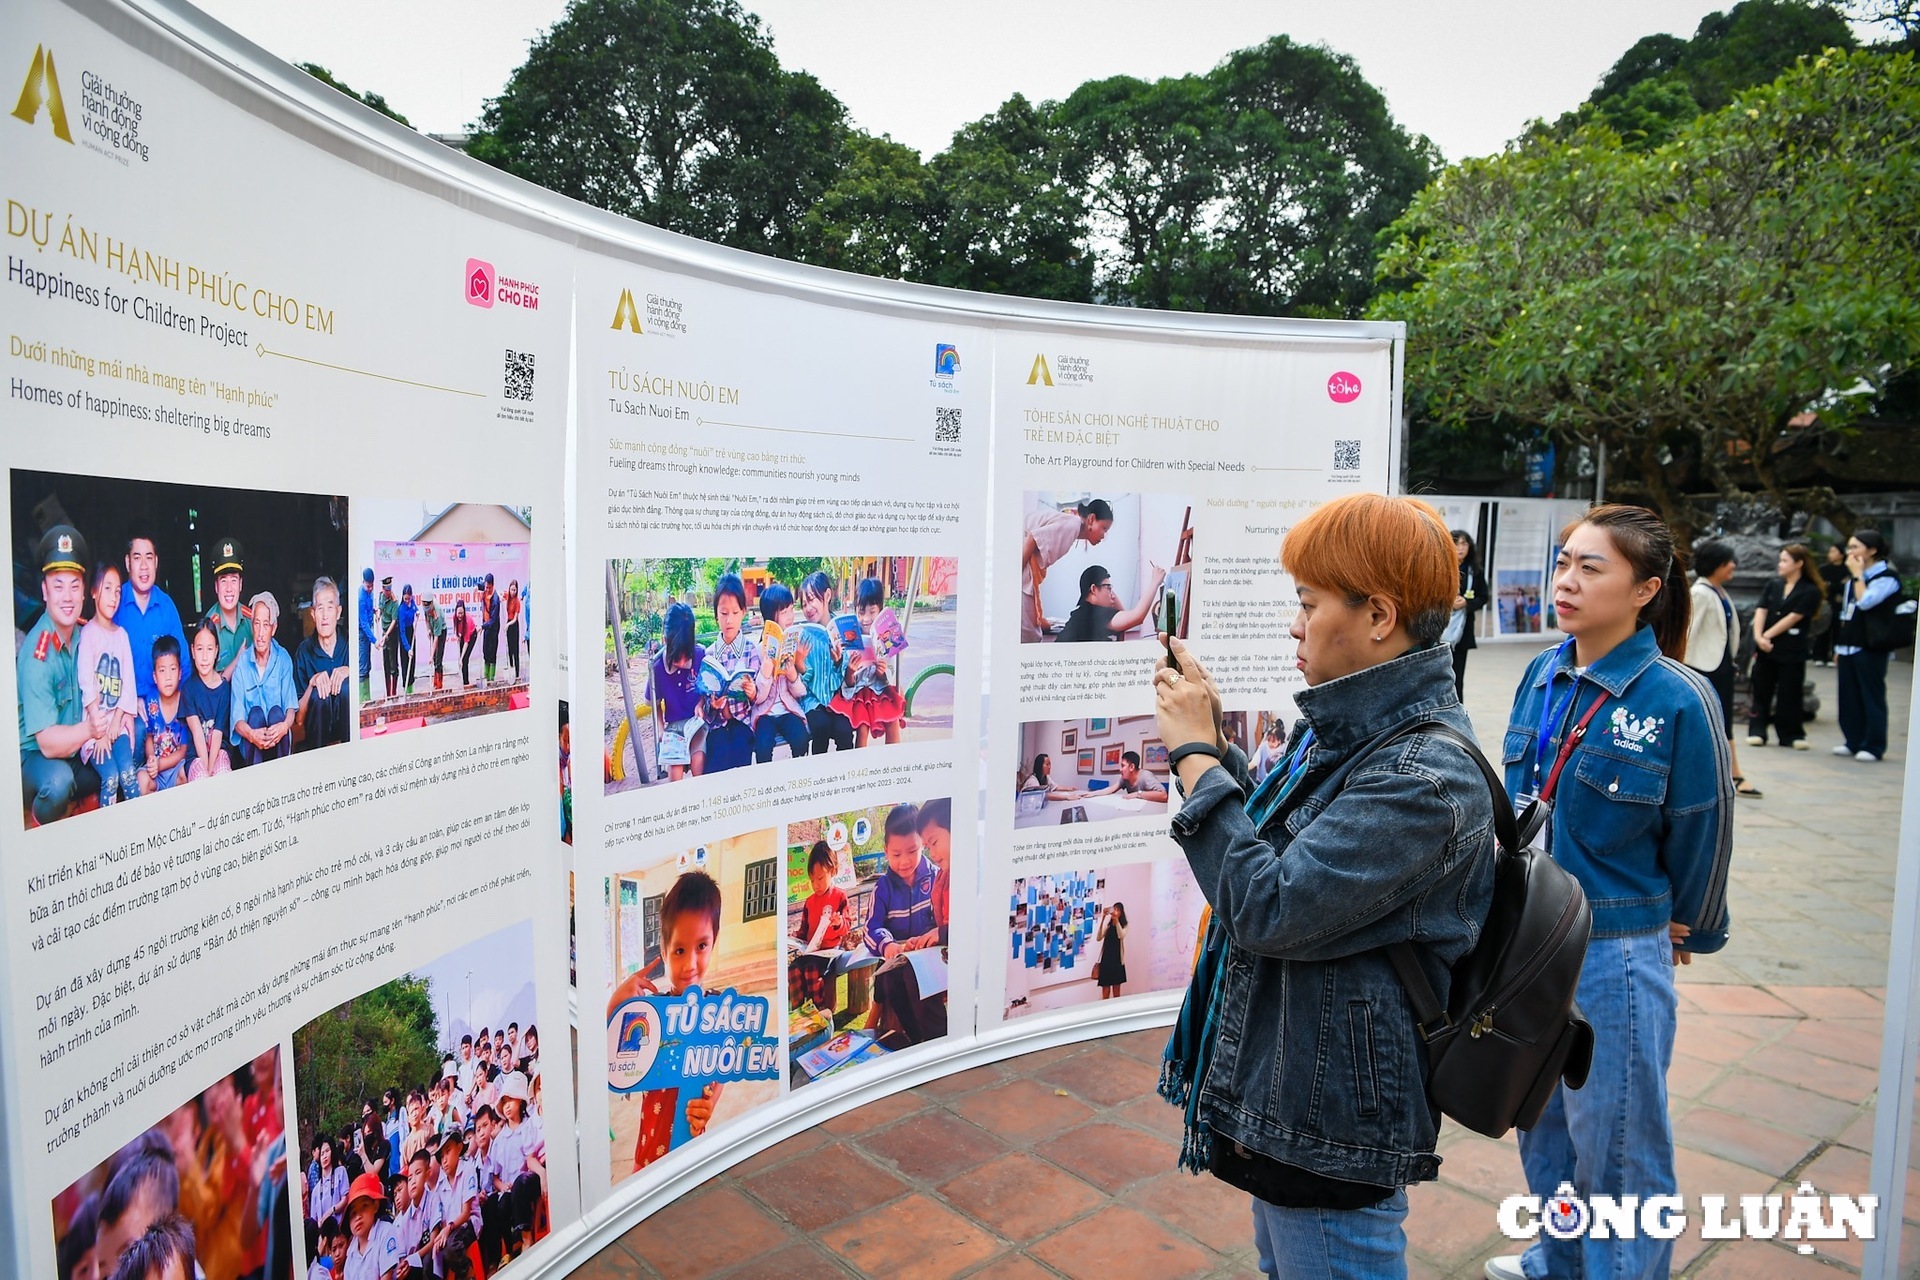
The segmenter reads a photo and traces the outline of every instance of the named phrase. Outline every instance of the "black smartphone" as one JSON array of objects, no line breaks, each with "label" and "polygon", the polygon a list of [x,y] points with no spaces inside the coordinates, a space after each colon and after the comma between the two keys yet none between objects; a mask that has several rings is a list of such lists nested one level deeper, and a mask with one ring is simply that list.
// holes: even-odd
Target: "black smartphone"
[{"label": "black smartphone", "polygon": [[1176,672],[1180,671],[1180,665],[1171,648],[1171,642],[1176,632],[1179,608],[1177,595],[1170,590],[1163,593],[1159,615],[1158,630],[1165,635],[1166,656],[1169,667]]}]

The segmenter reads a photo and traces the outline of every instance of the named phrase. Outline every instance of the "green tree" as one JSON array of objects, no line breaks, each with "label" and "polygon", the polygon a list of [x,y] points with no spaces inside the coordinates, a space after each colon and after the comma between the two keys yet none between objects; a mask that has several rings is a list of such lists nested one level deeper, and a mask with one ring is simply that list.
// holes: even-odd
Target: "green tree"
[{"label": "green tree", "polygon": [[1093,260],[1086,248],[1087,216],[1084,200],[1063,174],[1061,153],[1046,115],[1017,93],[995,112],[958,130],[949,148],[929,164],[938,191],[929,224],[929,264],[922,278],[930,283],[989,292],[1074,301],[1092,300]]},{"label": "green tree", "polygon": [[1457,428],[1498,415],[1542,426],[1561,441],[1605,444],[1614,458],[1615,492],[1647,500],[1685,533],[1699,520],[1698,496],[1763,497],[1780,510],[1845,515],[1830,490],[1791,484],[1778,463],[1790,418],[1817,407],[1826,423],[1843,422],[1872,397],[1853,393],[1885,387],[1920,358],[1920,158],[1910,140],[1920,132],[1920,93],[1913,56],[1835,52],[1803,61],[1786,75],[1685,126],[1670,143],[1648,152],[1629,151],[1610,130],[1590,125],[1564,141],[1537,135],[1495,157],[1455,166],[1414,202],[1380,268],[1389,288],[1372,304],[1373,315],[1410,322],[1408,382],[1439,422]]},{"label": "green tree", "polygon": [[797,257],[817,265],[884,278],[921,279],[928,267],[928,226],[938,197],[932,177],[916,151],[887,137],[854,133],[847,142],[845,163],[815,204],[803,215],[795,235]]},{"label": "green tree", "polygon": [[810,75],[782,70],[757,20],[732,0],[575,0],[563,18],[538,39],[499,97],[489,103],[468,152],[526,179],[613,212],[711,241],[779,256],[794,256],[796,229],[840,167],[847,129],[842,105]]},{"label": "green tree", "polygon": [[407,1088],[432,1080],[439,1068],[438,1025],[427,980],[408,976],[389,982],[326,1013],[299,1029],[293,1036],[298,1115],[319,1133],[337,1134],[358,1124],[363,1103],[390,1087]]},{"label": "green tree", "polygon": [[334,77],[326,68],[313,63],[296,64],[299,69],[339,92],[408,127],[412,127],[407,119],[392,108],[381,94],[370,92],[362,93],[354,90]]}]

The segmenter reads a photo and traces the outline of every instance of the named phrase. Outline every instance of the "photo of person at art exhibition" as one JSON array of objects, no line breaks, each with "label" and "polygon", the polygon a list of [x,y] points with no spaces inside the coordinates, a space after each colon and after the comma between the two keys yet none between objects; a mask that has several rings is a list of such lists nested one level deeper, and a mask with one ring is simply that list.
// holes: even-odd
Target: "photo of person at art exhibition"
[{"label": "photo of person at art exhibition", "polygon": [[958,562],[939,557],[727,557],[705,560],[609,560],[605,662],[604,785],[608,795],[647,785],[823,753],[952,737]]},{"label": "photo of person at art exhibition", "polygon": [[306,1176],[298,1191],[306,1238],[303,1268],[329,1255],[356,1258],[390,1234],[401,1266],[418,1268],[418,1275],[494,1275],[549,1231],[546,1119],[534,980],[532,922],[524,921],[493,932],[329,1010],[294,1033],[295,1114]]},{"label": "photo of person at art exhibition", "polygon": [[181,1280],[286,1280],[305,1271],[290,1234],[288,1161],[279,1050],[275,1046],[217,1076],[198,1095],[181,1104],[53,1198],[51,1206],[60,1278],[145,1276],[155,1259],[179,1259]]},{"label": "photo of person at art exhibition", "polygon": [[1187,613],[1192,593],[1194,503],[1187,497],[1148,493],[1095,495],[1029,491],[1023,495],[1020,624],[1023,643],[1077,643],[1152,638],[1164,594],[1172,593],[1177,610],[1175,635],[1188,635]]},{"label": "photo of person at art exhibition", "polygon": [[512,597],[514,654],[525,650],[521,594],[529,584],[533,513],[527,506],[434,499],[363,499],[356,505],[352,552],[364,587],[370,571],[374,581],[360,608],[373,614],[374,639],[369,648],[370,678],[359,711],[362,735],[370,737],[458,719],[524,708],[530,704],[526,663],[502,661],[508,597]]},{"label": "photo of person at art exhibition", "polygon": [[1178,989],[1185,983],[1204,902],[1184,859],[1173,859],[1074,869],[1014,879],[1007,903],[1008,948],[1003,1013],[1010,1020],[1102,1000]]},{"label": "photo of person at art exhibition", "polygon": [[[264,625],[269,668],[275,651],[291,655],[326,624],[328,593],[319,588],[346,564],[347,506],[345,498],[13,470],[11,477],[17,708],[21,736],[23,817],[29,827],[175,788],[216,773],[343,741],[317,717],[301,723],[296,696],[281,707],[283,729],[265,751],[233,732],[234,674],[255,645],[255,601],[262,595],[274,600]],[[212,657],[196,664],[192,638],[204,628]],[[336,619],[333,649],[346,656]]]},{"label": "photo of person at art exhibition", "polygon": [[946,1035],[951,883],[951,800],[940,798],[875,806],[786,825],[789,1082],[796,1086]]},{"label": "photo of person at art exhibition", "polygon": [[[694,846],[653,864],[602,881],[612,924],[609,940],[609,1132],[615,1181],[647,1167],[674,1149],[779,1096],[777,1072],[780,855],[778,829],[765,829]],[[758,1030],[733,1030],[735,1056],[728,1064],[738,1068],[754,1044],[766,1048],[764,1070],[715,1072],[706,1053],[694,1051],[693,1035],[681,1031],[677,1066],[651,1057],[666,1034],[635,1002],[646,996],[686,997],[695,988],[712,1001],[755,1011]],[[631,1066],[631,1058],[645,1057],[659,1068],[652,1072]]]},{"label": "photo of person at art exhibition", "polygon": [[[1018,775],[1015,781],[1015,828],[1026,829],[1147,817],[1164,822],[1168,813],[1168,754],[1150,715],[1030,722],[1019,726]],[[1240,742],[1248,741],[1248,712],[1230,712],[1225,718]]]}]

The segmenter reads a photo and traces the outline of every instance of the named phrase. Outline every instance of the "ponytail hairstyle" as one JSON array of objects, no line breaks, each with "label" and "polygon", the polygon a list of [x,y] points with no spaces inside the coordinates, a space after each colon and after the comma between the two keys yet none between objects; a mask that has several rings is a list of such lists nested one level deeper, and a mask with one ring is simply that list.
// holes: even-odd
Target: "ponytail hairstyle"
[{"label": "ponytail hairstyle", "polygon": [[1076,503],[1076,513],[1084,519],[1089,518],[1111,522],[1113,518],[1111,505],[1105,500],[1098,497]]},{"label": "ponytail hairstyle", "polygon": [[1560,541],[1563,545],[1573,530],[1583,524],[1603,529],[1627,563],[1638,581],[1657,578],[1662,586],[1640,611],[1639,620],[1652,626],[1662,654],[1677,661],[1684,655],[1690,616],[1686,550],[1675,545],[1670,527],[1647,508],[1621,504],[1605,504],[1594,507],[1562,531]]}]

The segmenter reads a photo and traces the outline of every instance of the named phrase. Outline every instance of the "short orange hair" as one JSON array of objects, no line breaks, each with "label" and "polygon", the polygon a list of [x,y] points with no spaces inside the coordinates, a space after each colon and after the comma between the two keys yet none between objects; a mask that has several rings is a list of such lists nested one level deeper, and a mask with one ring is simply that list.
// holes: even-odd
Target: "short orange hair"
[{"label": "short orange hair", "polygon": [[1320,505],[1285,534],[1281,550],[1282,565],[1298,583],[1320,590],[1341,592],[1352,605],[1376,595],[1392,600],[1418,644],[1435,644],[1443,634],[1459,591],[1459,571],[1450,530],[1436,509],[1418,499],[1359,492]]}]

